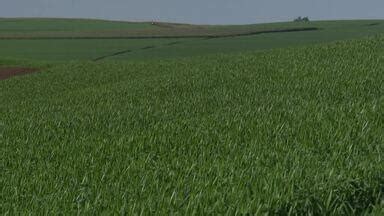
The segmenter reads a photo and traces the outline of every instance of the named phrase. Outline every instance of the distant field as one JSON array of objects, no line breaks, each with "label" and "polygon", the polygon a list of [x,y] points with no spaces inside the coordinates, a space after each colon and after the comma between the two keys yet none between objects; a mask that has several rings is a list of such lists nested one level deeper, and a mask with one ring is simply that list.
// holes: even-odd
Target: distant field
[{"label": "distant field", "polygon": [[[222,53],[230,53],[259,50],[259,51],[271,49],[293,47],[337,41],[354,39],[377,35],[384,34],[384,21],[330,21],[326,22],[314,22],[310,25],[320,29],[317,31],[291,32],[274,33],[246,36],[223,38],[219,38],[208,40],[191,40],[172,46],[164,46],[156,49],[129,53],[115,57],[115,58],[124,60],[137,59],[172,58],[204,55]],[[370,23],[380,23],[380,25],[369,26]]]},{"label": "distant field", "polygon": [[61,60],[59,61],[76,60],[91,60],[101,56],[112,54],[119,51],[129,49],[138,51],[149,46],[162,46],[160,45],[186,40],[184,39],[131,39],[127,40],[111,39],[95,39],[91,40],[83,39],[78,39],[74,40],[70,39],[31,40],[0,40],[0,57],[18,59],[27,59],[49,61],[54,61]]},{"label": "distant field", "polygon": [[74,215],[127,214],[234,215],[238,214],[251,215],[355,215],[373,213],[380,215],[383,209],[384,169],[384,73],[383,36],[369,39],[356,40],[321,45],[228,55],[214,55],[163,61],[127,62],[123,61],[77,62],[59,64],[31,75],[0,81],[0,142],[2,150],[2,213],[11,215],[26,214]]},{"label": "distant field", "polygon": [[307,25],[299,23],[291,23],[287,24],[283,23],[252,25],[221,26],[205,25],[195,25],[167,23],[150,23],[146,22],[140,23],[94,20],[58,19],[0,19],[0,39],[49,39],[56,38],[60,39],[77,38],[83,39],[94,38],[148,38],[171,37],[194,37],[223,36],[249,34],[268,31],[281,31],[304,30],[308,30],[312,29],[311,25]]},{"label": "distant field", "polygon": [[[0,39],[0,58],[13,59],[56,61],[79,60],[91,60],[106,56],[112,56],[102,59],[138,60],[174,58],[214,54],[261,50],[299,46],[349,39],[361,38],[384,33],[384,21],[371,20],[357,21],[328,21],[304,23],[281,23],[235,26],[198,26],[178,24],[160,24],[119,22],[90,20],[48,20],[44,19],[20,20],[11,20],[5,19],[0,22],[7,23],[0,26],[0,38],[6,34],[12,29],[22,35],[38,34],[50,30],[56,35],[77,33],[81,35],[85,32],[90,31],[96,36],[104,31],[108,31],[112,35],[119,31],[129,31],[137,29],[141,31],[156,31],[161,28],[167,34],[177,36],[173,30],[180,31],[195,29],[199,31],[200,37],[193,38],[141,39],[35,39]],[[270,30],[287,29],[314,28],[319,29],[312,31],[280,32],[259,34],[255,33]],[[247,32],[254,32],[255,35],[226,37],[224,35]],[[218,33],[219,38],[206,37],[214,32]],[[74,33],[70,30],[73,25]],[[115,52],[121,54],[114,56]]]},{"label": "distant field", "polygon": [[127,29],[144,29],[149,28],[153,29],[157,28],[149,23],[143,23],[111,21],[100,20],[76,19],[63,19],[49,18],[51,19],[43,18],[0,18],[0,35],[7,33],[18,33],[31,34],[35,32],[47,32],[52,31],[60,33],[61,32],[84,31],[107,30],[118,30],[122,28]]}]

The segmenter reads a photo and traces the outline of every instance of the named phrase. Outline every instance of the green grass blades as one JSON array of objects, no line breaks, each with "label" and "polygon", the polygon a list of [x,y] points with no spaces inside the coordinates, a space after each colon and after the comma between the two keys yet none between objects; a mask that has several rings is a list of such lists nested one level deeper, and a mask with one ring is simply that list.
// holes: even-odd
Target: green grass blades
[{"label": "green grass blades", "polygon": [[177,214],[181,215],[192,214],[204,215],[219,214],[343,215],[379,213],[383,207],[384,167],[383,159],[384,147],[384,84],[383,37],[345,42],[299,48],[233,55],[216,55],[209,58],[199,57],[178,60],[139,62],[68,63],[25,77],[16,77],[0,82],[0,121],[2,214]]}]

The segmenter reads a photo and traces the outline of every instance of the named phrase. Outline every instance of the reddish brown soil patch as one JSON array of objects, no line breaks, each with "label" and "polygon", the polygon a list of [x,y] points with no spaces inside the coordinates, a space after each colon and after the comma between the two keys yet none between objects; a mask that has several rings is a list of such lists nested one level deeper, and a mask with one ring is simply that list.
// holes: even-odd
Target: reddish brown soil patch
[{"label": "reddish brown soil patch", "polygon": [[0,67],[0,80],[6,79],[14,76],[23,75],[31,73],[37,72],[37,69],[30,68],[14,67]]}]

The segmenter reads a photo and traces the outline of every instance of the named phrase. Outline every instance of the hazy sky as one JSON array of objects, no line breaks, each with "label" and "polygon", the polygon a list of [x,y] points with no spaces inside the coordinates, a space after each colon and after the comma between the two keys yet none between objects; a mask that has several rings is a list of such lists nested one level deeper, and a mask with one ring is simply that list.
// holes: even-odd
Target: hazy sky
[{"label": "hazy sky", "polygon": [[368,19],[384,19],[384,0],[0,0],[0,17],[72,17],[95,18],[138,21],[147,20],[154,20],[175,22],[225,24],[255,23],[291,20],[295,17],[300,16],[308,16],[312,19],[359,19],[363,18]]}]

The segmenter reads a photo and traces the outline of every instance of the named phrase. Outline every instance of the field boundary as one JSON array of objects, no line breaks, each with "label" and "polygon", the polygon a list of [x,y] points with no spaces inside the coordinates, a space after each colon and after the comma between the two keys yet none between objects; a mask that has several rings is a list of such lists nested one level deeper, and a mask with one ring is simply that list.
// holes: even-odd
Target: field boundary
[{"label": "field boundary", "polygon": [[48,37],[42,36],[6,36],[0,34],[0,40],[44,40],[77,39],[88,39],[86,40],[95,39],[169,39],[192,38],[218,38],[229,37],[246,36],[262,34],[271,33],[297,32],[312,31],[317,31],[322,29],[316,27],[306,27],[302,28],[294,28],[284,29],[266,30],[254,31],[238,33],[224,34],[226,33],[220,34],[211,34],[189,35],[174,35],[176,36],[168,35],[156,35],[150,36],[152,35],[134,36],[76,36],[73,37],[69,36],[62,37],[60,36],[52,36]]},{"label": "field boundary", "polygon": [[[287,32],[308,31],[312,31],[321,30],[318,28],[307,28],[304,30],[294,29],[286,30],[284,31],[280,30],[257,32],[253,32],[241,34],[225,35],[210,36],[200,37],[193,37],[195,38],[199,38],[203,40],[207,40],[223,38],[239,37],[244,36],[248,36],[262,34],[278,33]],[[144,47],[134,50],[129,49],[121,51],[116,52],[108,55],[104,55],[93,59],[93,61],[99,61],[107,58],[121,55],[141,50],[146,50],[153,49],[161,47],[178,45],[184,43],[189,42],[191,41],[179,41],[177,42],[172,42],[165,44],[157,46],[148,46]],[[187,38],[192,38],[190,37],[184,37]],[[177,39],[177,37],[174,38]]]}]

